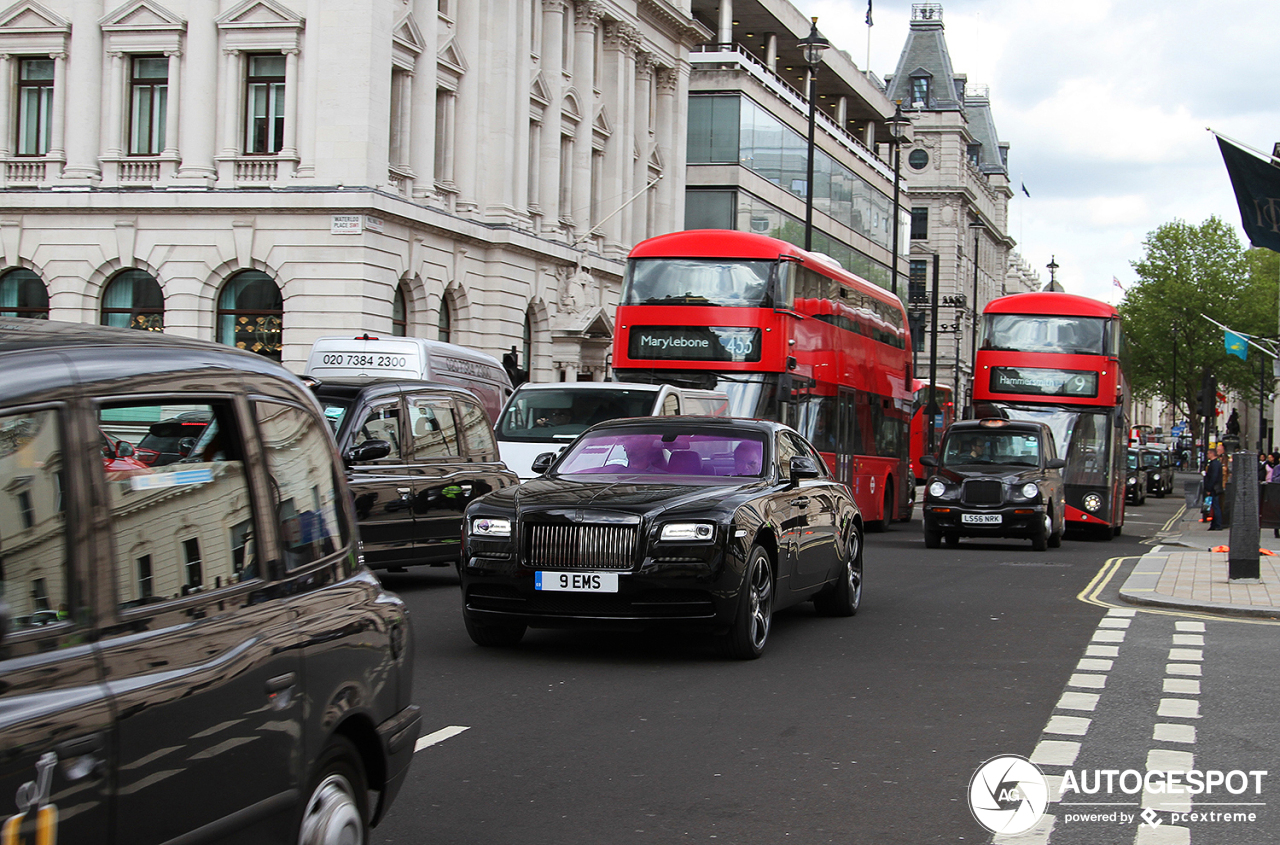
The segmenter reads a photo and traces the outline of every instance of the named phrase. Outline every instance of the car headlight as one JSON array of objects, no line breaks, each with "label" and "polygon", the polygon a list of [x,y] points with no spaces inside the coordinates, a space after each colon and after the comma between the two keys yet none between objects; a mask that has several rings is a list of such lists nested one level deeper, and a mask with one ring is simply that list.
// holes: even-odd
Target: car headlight
[{"label": "car headlight", "polygon": [[1127,479],[1127,484],[1132,485],[1136,484],[1136,477],[1131,477]]},{"label": "car headlight", "polygon": [[471,534],[476,537],[491,538],[509,538],[511,534],[511,521],[507,519],[487,518],[478,518],[471,521]]},{"label": "car headlight", "polygon": [[712,539],[715,534],[714,523],[670,523],[662,527],[660,535],[660,541],[707,541]]},{"label": "car headlight", "polygon": [[1155,473],[1153,477],[1155,481],[1156,480],[1160,480],[1161,476],[1160,473]]},{"label": "car headlight", "polygon": [[1022,486],[1020,493],[1024,498],[1031,499],[1037,496],[1039,492],[1039,488],[1036,484],[1028,482]]},{"label": "car headlight", "polygon": [[1084,497],[1083,502],[1085,509],[1091,512],[1097,512],[1102,506],[1102,499],[1097,493],[1089,493]]},{"label": "car headlight", "polygon": [[942,497],[946,491],[946,485],[940,481],[934,481],[929,486],[927,491],[930,496],[935,498]]}]

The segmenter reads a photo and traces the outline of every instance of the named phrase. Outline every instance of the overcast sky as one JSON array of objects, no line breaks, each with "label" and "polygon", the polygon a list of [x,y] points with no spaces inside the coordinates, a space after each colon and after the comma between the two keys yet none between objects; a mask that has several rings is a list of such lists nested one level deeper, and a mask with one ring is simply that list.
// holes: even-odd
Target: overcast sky
[{"label": "overcast sky", "polygon": [[[1126,287],[1136,278],[1130,262],[1142,259],[1147,233],[1177,218],[1196,225],[1215,214],[1233,227],[1246,245],[1233,193],[1210,127],[1267,153],[1280,138],[1280,89],[1277,85],[1276,34],[1280,2],[1231,0],[952,0],[942,3],[945,35],[954,70],[967,75],[969,86],[988,85],[999,139],[1008,143],[1010,176],[1015,195],[1009,210],[1009,229],[1019,252],[1047,283],[1050,257],[1058,263],[1057,278],[1068,291],[1116,302],[1113,275]],[[865,0],[793,0],[802,13],[819,16],[819,30],[861,68],[869,66]],[[911,2],[874,0],[869,69],[881,79],[894,72],[909,29]]]}]

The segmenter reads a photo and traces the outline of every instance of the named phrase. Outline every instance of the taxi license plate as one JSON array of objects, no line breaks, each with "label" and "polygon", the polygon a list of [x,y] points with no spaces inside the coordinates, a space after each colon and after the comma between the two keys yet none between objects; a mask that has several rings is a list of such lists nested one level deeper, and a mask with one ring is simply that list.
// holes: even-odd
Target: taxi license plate
[{"label": "taxi license plate", "polygon": [[587,592],[614,593],[618,592],[618,573],[582,572],[563,572],[535,571],[535,589],[541,591]]},{"label": "taxi license plate", "polygon": [[962,514],[961,519],[962,523],[971,524],[993,524],[997,525],[1002,523],[1002,515],[998,514]]}]

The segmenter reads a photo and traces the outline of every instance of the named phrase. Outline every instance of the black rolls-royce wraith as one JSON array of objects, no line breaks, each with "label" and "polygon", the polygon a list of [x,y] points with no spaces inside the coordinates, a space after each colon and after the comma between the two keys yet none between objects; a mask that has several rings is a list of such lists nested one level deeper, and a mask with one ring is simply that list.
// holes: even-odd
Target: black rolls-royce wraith
[{"label": "black rolls-royce wraith", "polygon": [[544,454],[533,464],[540,477],[485,496],[467,507],[461,575],[465,623],[472,640],[483,646],[514,645],[529,627],[686,627],[716,634],[727,656],[746,659],[758,657],[766,645],[774,610],[810,599],[825,615],[852,616],[860,606],[862,581],[862,519],[845,486],[833,480],[815,449],[795,431],[778,423],[706,417],[652,417],[607,421],[587,430],[559,456]]}]

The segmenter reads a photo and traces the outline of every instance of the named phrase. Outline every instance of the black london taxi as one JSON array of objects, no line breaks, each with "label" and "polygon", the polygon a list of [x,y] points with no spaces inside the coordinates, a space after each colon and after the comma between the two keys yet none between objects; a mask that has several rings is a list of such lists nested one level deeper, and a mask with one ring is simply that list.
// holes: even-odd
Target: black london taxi
[{"label": "black london taxi", "polygon": [[[405,606],[362,565],[352,504],[331,435],[312,395],[300,380],[262,356],[160,333],[0,317],[0,586],[0,822],[6,841],[155,844],[169,842],[362,842],[389,808],[406,777],[421,719],[411,697],[414,642]],[[184,445],[182,459],[162,464],[127,459],[158,423],[184,417],[216,423],[217,435]]]},{"label": "black london taxi", "polygon": [[464,624],[475,643],[490,647],[515,645],[530,627],[672,628],[713,634],[727,657],[754,660],[765,650],[774,611],[811,600],[820,615],[855,616],[862,598],[863,520],[846,487],[830,476],[818,452],[795,431],[778,423],[713,417],[670,416],[618,419],[587,428],[562,454],[544,453],[532,464],[541,477],[486,496],[468,507],[462,579]]},{"label": "black london taxi", "polygon": [[1149,475],[1143,460],[1142,451],[1137,448],[1129,448],[1127,452],[1126,477],[1126,500],[1136,505],[1144,505],[1149,482]]},{"label": "black london taxi", "polygon": [[500,459],[489,416],[473,393],[461,387],[416,380],[333,379],[312,382],[312,388],[333,430],[346,469],[368,567],[400,572],[410,565],[457,566],[460,556],[463,512],[468,504],[482,495],[520,483],[518,478]]},{"label": "black london taxi", "polygon": [[1059,546],[1065,529],[1064,489],[1061,471],[1066,462],[1057,457],[1052,432],[1044,423],[995,419],[957,421],[947,429],[937,458],[925,456],[921,462],[934,470],[926,482],[923,514],[925,546],[936,549],[943,540],[954,546],[962,536],[1029,538],[1036,551]]},{"label": "black london taxi", "polygon": [[1171,451],[1165,445],[1149,445],[1140,449],[1142,462],[1147,474],[1147,491],[1159,498],[1163,498],[1174,491],[1175,483],[1175,475],[1173,467]]}]

